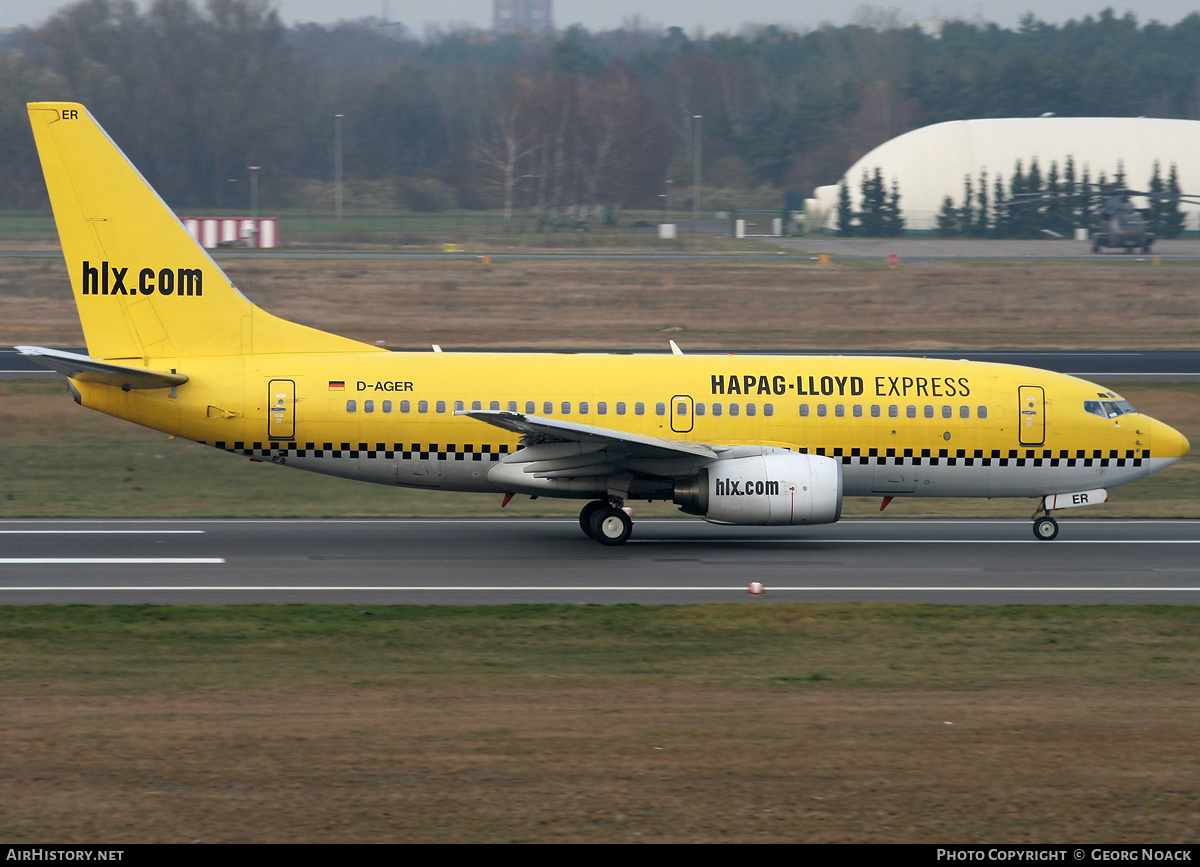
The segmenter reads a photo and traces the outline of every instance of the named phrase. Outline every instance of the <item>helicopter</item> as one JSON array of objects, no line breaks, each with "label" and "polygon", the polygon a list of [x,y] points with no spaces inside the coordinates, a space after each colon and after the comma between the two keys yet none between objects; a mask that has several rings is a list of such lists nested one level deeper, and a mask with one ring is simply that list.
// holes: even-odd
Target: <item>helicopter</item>
[{"label": "helicopter", "polygon": [[1147,255],[1158,236],[1150,228],[1145,209],[1135,207],[1133,197],[1143,197],[1155,202],[1184,202],[1200,204],[1200,197],[1172,192],[1134,190],[1112,184],[1088,184],[1096,189],[1070,193],[1022,193],[998,204],[1004,206],[1020,205],[1079,199],[1105,199],[1098,213],[1098,224],[1088,234],[1093,254],[1109,248],[1123,249],[1127,254],[1137,249]]}]

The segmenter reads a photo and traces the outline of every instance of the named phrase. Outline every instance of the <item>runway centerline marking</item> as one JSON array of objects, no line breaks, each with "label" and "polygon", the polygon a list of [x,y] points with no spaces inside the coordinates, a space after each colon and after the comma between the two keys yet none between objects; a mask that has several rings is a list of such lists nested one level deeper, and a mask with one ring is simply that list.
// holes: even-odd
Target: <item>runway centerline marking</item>
[{"label": "runway centerline marking", "polygon": [[0,565],[136,565],[140,564],[157,565],[201,565],[222,564],[226,562],[225,558],[168,558],[164,557],[146,558],[112,557],[108,558],[94,557],[32,557],[28,558],[0,558]]}]

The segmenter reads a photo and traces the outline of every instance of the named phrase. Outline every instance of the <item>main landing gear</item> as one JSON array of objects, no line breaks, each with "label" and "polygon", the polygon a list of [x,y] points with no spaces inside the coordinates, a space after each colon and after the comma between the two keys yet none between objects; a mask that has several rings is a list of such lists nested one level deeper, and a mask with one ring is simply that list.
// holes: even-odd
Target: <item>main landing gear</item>
[{"label": "main landing gear", "polygon": [[1055,519],[1051,517],[1045,507],[1045,501],[1043,498],[1034,514],[1033,532],[1036,539],[1043,541],[1049,541],[1055,539],[1059,531],[1059,527]]},{"label": "main landing gear", "polygon": [[580,526],[584,533],[593,539],[607,546],[618,546],[624,544],[631,535],[633,524],[632,520],[627,512],[613,503],[606,501],[593,501],[584,506],[579,515]]}]

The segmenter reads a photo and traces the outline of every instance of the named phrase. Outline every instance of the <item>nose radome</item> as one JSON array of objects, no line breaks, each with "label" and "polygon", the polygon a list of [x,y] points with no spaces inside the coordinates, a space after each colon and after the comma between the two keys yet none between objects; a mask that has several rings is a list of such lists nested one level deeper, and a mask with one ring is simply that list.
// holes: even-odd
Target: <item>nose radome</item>
[{"label": "nose radome", "polygon": [[1190,451],[1190,442],[1178,431],[1164,423],[1156,421],[1152,428],[1151,453],[1154,457],[1171,458],[1181,458],[1187,456]]}]

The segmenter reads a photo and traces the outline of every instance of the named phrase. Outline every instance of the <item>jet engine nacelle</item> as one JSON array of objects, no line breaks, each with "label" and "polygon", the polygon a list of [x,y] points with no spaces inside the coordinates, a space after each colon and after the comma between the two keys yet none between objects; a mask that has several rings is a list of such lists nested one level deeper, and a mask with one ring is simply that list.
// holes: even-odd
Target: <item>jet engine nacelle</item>
[{"label": "jet engine nacelle", "polygon": [[791,525],[833,523],[840,519],[843,491],[842,467],[839,461],[823,456],[764,450],[763,454],[720,459],[710,464],[697,476],[676,483],[674,501],[686,512],[703,516],[707,520],[718,523],[746,525]]}]

